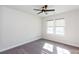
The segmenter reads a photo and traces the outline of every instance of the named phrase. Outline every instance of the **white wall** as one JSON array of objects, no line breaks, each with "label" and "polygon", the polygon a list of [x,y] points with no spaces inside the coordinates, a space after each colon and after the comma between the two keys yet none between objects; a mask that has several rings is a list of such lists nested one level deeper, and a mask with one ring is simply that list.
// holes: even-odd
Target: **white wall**
[{"label": "white wall", "polygon": [[2,45],[2,38],[1,40],[2,36],[2,19],[1,21],[2,18],[2,14],[1,16],[2,12],[2,9],[0,5],[0,48]]},{"label": "white wall", "polygon": [[[41,38],[41,22],[40,18],[37,17],[26,13],[22,12],[18,10],[9,8],[10,7],[1,6],[0,9],[0,23],[1,21],[0,26],[0,33],[1,31],[0,36],[0,51],[3,51],[7,49],[15,47],[19,45],[23,45],[22,44],[30,42],[38,39]],[[2,12],[1,10],[2,8]]]},{"label": "white wall", "polygon": [[75,9],[77,10],[74,10],[66,12],[59,14],[56,15],[56,19],[59,18],[64,18],[65,20],[65,34],[66,35],[62,36],[51,34],[47,34],[46,31],[46,20],[54,19],[53,18],[53,16],[50,16],[43,19],[43,30],[42,28],[43,34],[43,38],[48,39],[50,40],[59,42],[71,45],[78,47],[79,47],[79,9]]}]

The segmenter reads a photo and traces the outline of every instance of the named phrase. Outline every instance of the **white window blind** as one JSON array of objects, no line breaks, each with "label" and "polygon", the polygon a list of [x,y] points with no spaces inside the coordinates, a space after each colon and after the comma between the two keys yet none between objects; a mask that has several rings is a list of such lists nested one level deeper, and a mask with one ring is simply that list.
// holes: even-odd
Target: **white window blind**
[{"label": "white window blind", "polygon": [[55,34],[64,35],[64,29],[65,23],[64,19],[61,19],[57,20],[53,20],[47,21],[47,33],[50,34]]},{"label": "white window blind", "polygon": [[47,33],[53,34],[51,33],[53,33],[54,23],[53,21],[47,21]]},{"label": "white window blind", "polygon": [[56,20],[55,24],[56,24],[55,28],[56,26],[56,34],[59,34],[64,35],[64,28],[65,24],[64,19],[59,19],[61,20]]}]

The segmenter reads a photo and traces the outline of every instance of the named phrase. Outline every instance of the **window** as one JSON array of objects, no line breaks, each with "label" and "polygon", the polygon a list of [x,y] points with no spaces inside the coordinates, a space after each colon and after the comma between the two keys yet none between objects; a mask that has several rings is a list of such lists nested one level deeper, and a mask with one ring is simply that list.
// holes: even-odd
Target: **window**
[{"label": "window", "polygon": [[54,22],[52,21],[48,21],[47,24],[47,33],[53,33]]},{"label": "window", "polygon": [[64,28],[65,24],[64,19],[58,19],[60,20],[55,20],[47,21],[47,33],[50,34],[55,34],[64,35]]},{"label": "window", "polygon": [[55,28],[56,26],[56,34],[59,34],[64,35],[64,19],[59,19],[61,20],[56,20],[55,24],[56,24]]}]

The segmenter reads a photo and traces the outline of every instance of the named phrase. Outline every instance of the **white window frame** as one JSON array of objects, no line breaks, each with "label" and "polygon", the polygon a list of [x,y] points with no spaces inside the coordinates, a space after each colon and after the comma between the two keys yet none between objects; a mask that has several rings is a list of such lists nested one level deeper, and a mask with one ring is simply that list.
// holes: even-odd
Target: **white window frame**
[{"label": "white window frame", "polygon": [[[47,34],[56,34],[56,35],[64,35],[64,32],[63,32],[63,34],[58,34],[56,33],[56,27],[64,27],[65,28],[65,25],[64,26],[56,26],[56,20],[62,20],[63,19],[65,23],[65,21],[64,18],[61,18],[61,19],[56,19],[56,20],[47,20],[47,23],[48,21],[54,21],[54,26],[52,26],[53,27],[53,33],[47,33],[48,30],[48,27],[46,27],[47,29],[46,29],[46,32]],[[65,31],[63,30],[63,31]],[[47,25],[48,26],[48,25]]]},{"label": "white window frame", "polygon": [[[54,33],[48,33],[48,21],[55,21],[53,20],[47,20],[46,25],[46,33],[51,34],[55,33],[53,32],[55,31],[52,32]],[[53,27],[53,30],[54,30],[54,27],[55,26],[51,26],[49,27]]]}]

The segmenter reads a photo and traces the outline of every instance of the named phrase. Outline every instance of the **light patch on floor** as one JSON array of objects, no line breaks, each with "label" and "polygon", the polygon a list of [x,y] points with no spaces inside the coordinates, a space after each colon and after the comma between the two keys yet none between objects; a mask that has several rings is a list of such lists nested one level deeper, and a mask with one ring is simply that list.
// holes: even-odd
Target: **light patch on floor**
[{"label": "light patch on floor", "polygon": [[45,43],[43,47],[45,49],[51,52],[53,52],[53,45],[48,43]]},{"label": "light patch on floor", "polygon": [[57,54],[70,54],[69,50],[59,47],[55,47],[57,48]]}]

